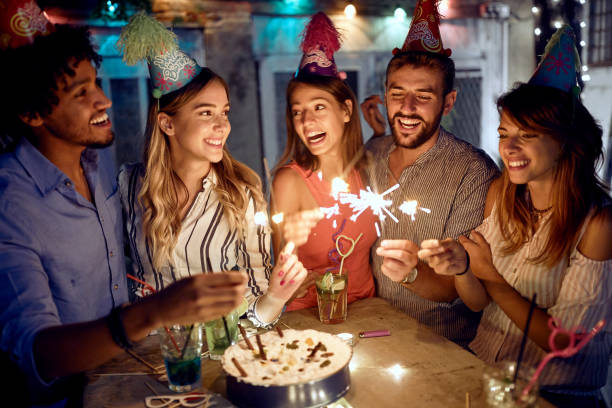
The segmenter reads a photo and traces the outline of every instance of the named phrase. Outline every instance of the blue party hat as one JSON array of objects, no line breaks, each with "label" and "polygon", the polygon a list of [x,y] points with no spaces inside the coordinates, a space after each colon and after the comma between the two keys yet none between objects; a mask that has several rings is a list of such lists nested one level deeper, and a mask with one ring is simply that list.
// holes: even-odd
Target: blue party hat
[{"label": "blue party hat", "polygon": [[534,85],[553,87],[578,96],[580,93],[580,88],[578,84],[578,77],[581,65],[580,60],[575,44],[575,35],[572,29],[569,25],[564,25],[552,36],[545,48],[544,54],[537,68],[528,83]]},{"label": "blue party hat", "polygon": [[170,31],[161,23],[143,13],[139,13],[133,17],[127,25],[123,28],[117,44],[119,51],[123,53],[123,61],[130,65],[136,64],[140,60],[147,59],[152,87],[152,96],[157,98],[181,88],[187,84],[203,70],[195,60],[179,49],[176,35]]}]

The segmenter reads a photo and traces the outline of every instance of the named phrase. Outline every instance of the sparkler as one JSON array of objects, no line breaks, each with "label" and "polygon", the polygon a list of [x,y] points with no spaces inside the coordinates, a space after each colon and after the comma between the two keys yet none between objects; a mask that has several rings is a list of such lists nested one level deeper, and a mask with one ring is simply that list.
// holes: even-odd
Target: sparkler
[{"label": "sparkler", "polygon": [[353,221],[356,221],[359,216],[367,209],[370,208],[375,216],[377,216],[382,223],[385,220],[387,215],[395,222],[399,222],[397,218],[386,208],[392,205],[392,201],[384,198],[384,196],[399,188],[399,184],[396,184],[380,194],[374,193],[368,185],[365,190],[360,190],[359,196],[352,194],[340,194],[340,203],[344,204],[348,204],[353,211],[353,215],[349,218]]},{"label": "sparkler", "polygon": [[420,210],[426,213],[431,213],[431,210],[427,208],[420,207],[419,208],[418,203],[415,199],[410,201],[405,201],[397,208],[401,211],[406,214],[410,216],[411,220],[411,221],[415,221],[415,217],[417,210]]}]

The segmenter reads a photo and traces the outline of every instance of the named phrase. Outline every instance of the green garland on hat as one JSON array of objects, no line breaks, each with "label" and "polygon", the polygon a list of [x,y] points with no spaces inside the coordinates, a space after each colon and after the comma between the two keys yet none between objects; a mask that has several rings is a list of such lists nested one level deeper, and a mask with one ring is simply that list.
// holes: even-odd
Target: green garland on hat
[{"label": "green garland on hat", "polygon": [[165,27],[162,23],[142,12],[133,16],[129,23],[123,28],[116,46],[120,53],[123,53],[123,61],[130,65],[134,65],[144,59],[150,60],[156,56],[170,50],[178,49],[178,41],[176,35]]}]

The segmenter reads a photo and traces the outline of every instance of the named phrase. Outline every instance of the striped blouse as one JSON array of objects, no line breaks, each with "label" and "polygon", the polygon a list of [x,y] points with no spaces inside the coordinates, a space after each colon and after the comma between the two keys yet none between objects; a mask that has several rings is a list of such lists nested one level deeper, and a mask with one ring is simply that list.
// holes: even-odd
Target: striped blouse
[{"label": "striped blouse", "polygon": [[[482,233],[491,246],[494,266],[507,282],[524,297],[530,299],[537,292],[537,305],[559,320],[564,328],[582,327],[589,331],[600,319],[606,319],[606,326],[573,358],[554,358],[546,367],[540,377],[540,385],[576,393],[593,391],[605,384],[612,344],[612,260],[598,261],[587,258],[574,248],[568,261],[562,261],[553,268],[525,261],[530,257],[540,253],[548,233],[547,220],[550,214],[543,218],[542,226],[537,230],[532,239],[512,255],[502,256],[500,251],[504,241],[497,222],[496,207],[477,230]],[[478,356],[489,364],[505,360],[516,360],[524,330],[515,325],[497,304],[491,302],[485,309],[476,337],[469,346]],[[528,338],[522,359],[524,366],[537,366],[546,353]]]},{"label": "striped blouse", "polygon": [[[133,274],[159,290],[182,278],[202,273],[211,273],[236,269],[245,272],[248,276],[247,289],[244,295],[249,305],[247,316],[256,326],[266,326],[272,323],[261,321],[255,311],[257,300],[266,292],[271,271],[271,260],[270,251],[271,237],[269,227],[257,226],[254,221],[255,208],[252,197],[246,213],[246,227],[243,236],[239,236],[236,230],[231,229],[223,214],[223,207],[213,187],[217,179],[213,169],[203,181],[203,186],[182,222],[180,233],[171,256],[172,260],[158,270],[153,267],[153,257],[143,232],[142,217],[143,211],[138,199],[144,167],[140,164],[122,166],[118,177],[127,236],[130,245]],[[142,284],[134,284],[131,289],[132,295],[140,296]]]},{"label": "striped blouse", "polygon": [[[402,285],[391,280],[381,272],[382,258],[374,252],[382,239],[408,239],[419,245],[425,239],[455,238],[470,231],[482,222],[485,200],[489,184],[498,173],[496,165],[483,151],[441,129],[437,143],[429,150],[421,155],[414,164],[404,169],[398,181],[400,187],[384,197],[392,201],[391,211],[399,219],[398,223],[387,217],[382,226],[381,236],[372,248],[372,258],[377,294],[422,323],[430,327],[436,332],[465,347],[474,337],[481,313],[472,313],[459,298],[450,303],[432,301],[421,297]],[[389,155],[396,147],[392,135],[369,140],[367,147],[375,160],[368,172],[369,182],[374,191],[381,193],[390,187]],[[414,220],[396,209],[406,200],[417,200],[419,206],[430,209],[430,214],[418,210]]]}]

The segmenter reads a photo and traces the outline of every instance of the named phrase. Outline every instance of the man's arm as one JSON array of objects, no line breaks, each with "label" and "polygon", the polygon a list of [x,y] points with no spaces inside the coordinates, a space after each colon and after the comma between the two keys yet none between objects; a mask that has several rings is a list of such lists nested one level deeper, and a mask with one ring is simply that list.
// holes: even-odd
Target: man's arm
[{"label": "man's arm", "polygon": [[[239,272],[202,274],[176,282],[165,290],[146,297],[137,303],[127,306],[120,312],[127,337],[132,342],[140,341],[153,329],[174,324],[188,324],[216,319],[228,313],[240,304],[244,290],[245,276]],[[35,337],[33,351],[37,369],[42,379],[47,380],[68,375],[95,368],[119,353],[121,349],[113,340],[106,322],[106,317],[94,321],[50,327],[42,330]]]},{"label": "man's arm", "polygon": [[407,240],[383,240],[377,249],[376,254],[384,257],[381,267],[381,272],[398,284],[407,277],[415,266],[418,272],[415,280],[411,283],[400,283],[405,287],[421,297],[434,301],[443,302],[451,302],[458,296],[455,289],[453,277],[445,276],[436,274],[431,268],[424,263],[418,262],[417,253],[419,248],[415,243]]}]

